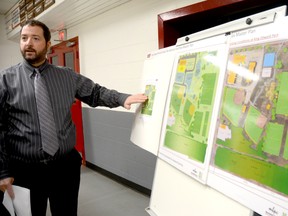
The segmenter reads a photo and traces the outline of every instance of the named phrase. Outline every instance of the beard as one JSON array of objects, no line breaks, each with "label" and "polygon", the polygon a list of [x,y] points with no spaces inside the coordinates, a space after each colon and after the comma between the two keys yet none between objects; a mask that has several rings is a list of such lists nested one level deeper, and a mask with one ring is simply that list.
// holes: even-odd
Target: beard
[{"label": "beard", "polygon": [[25,48],[22,51],[21,49],[21,53],[24,59],[29,63],[33,65],[41,62],[45,59],[46,59],[47,49],[47,45],[43,50],[37,51],[31,47]]}]

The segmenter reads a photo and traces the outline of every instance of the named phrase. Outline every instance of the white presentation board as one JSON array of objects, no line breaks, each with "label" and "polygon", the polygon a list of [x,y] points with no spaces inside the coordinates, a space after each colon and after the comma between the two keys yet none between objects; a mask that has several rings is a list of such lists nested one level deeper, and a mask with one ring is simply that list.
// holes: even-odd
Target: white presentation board
[{"label": "white presentation board", "polygon": [[[281,7],[235,21],[185,37],[179,39],[176,46],[164,50],[174,54],[168,54],[173,61],[167,69],[169,76],[166,80],[165,87],[168,92],[164,100],[164,115],[153,123],[149,123],[152,128],[156,125],[161,128],[161,133],[156,135],[157,141],[153,142],[156,147],[149,147],[158,157],[150,203],[147,211],[151,216],[198,215],[249,215],[250,209],[264,215],[288,215],[287,185],[288,173],[288,143],[286,146],[286,115],[286,94],[285,82],[287,73],[285,64],[286,52],[287,29],[282,26],[287,26],[286,7]],[[213,52],[220,53],[226,63],[223,70],[221,61],[216,61],[221,66],[210,70],[216,72],[218,81],[214,82],[209,73],[205,72],[207,63],[203,57],[201,63],[192,57]],[[198,156],[187,154],[187,146],[177,138],[190,137],[198,142],[207,143],[200,164]],[[194,74],[202,76],[189,91],[190,101],[185,99],[186,92],[192,79],[185,70],[194,66],[200,70],[191,70]],[[171,130],[176,135],[171,140],[176,142],[165,143],[173,125],[177,119],[175,113],[179,116],[180,124]],[[261,86],[257,80],[270,80],[268,86]],[[203,107],[203,101],[208,101],[206,95],[213,97],[209,102],[210,106]],[[217,86],[215,91],[204,87],[208,83]],[[194,97],[200,99],[197,103],[193,104],[190,99]],[[271,104],[264,103],[264,97],[271,99]],[[137,134],[145,133],[146,129],[142,125],[143,130],[139,130]],[[252,106],[249,100],[258,98],[263,99],[254,101]],[[152,85],[158,85],[151,82],[146,85],[147,89]],[[246,142],[243,146],[240,138],[240,134]],[[280,138],[275,140],[273,134],[278,134]],[[156,58],[151,67],[158,65]],[[275,170],[277,174],[277,179],[272,175]],[[144,147],[149,145],[144,142],[140,144]],[[246,22],[248,18],[252,20],[252,24]],[[210,43],[218,38],[218,43]],[[180,74],[184,68],[186,75]],[[162,51],[153,52],[155,56]],[[204,40],[206,45],[199,46]],[[137,135],[134,139],[137,146]],[[206,117],[203,113],[208,109]],[[261,171],[270,173],[264,175]],[[177,86],[180,82],[185,85]],[[198,85],[195,92],[193,88]],[[211,198],[215,199],[213,205]],[[259,146],[260,138],[263,138]],[[266,168],[272,164],[272,168]],[[202,92],[206,94],[204,98]],[[140,116],[146,113],[138,114]]]}]

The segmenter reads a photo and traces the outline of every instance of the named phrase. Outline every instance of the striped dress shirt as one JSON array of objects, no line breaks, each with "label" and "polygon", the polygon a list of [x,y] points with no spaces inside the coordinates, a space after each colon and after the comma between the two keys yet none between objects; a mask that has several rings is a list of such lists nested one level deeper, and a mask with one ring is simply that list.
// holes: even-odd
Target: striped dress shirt
[{"label": "striped dress shirt", "polygon": [[56,127],[58,140],[60,146],[58,152],[52,157],[45,153],[42,149],[40,131],[40,127],[38,117],[33,84],[35,75],[34,69],[29,63],[24,60],[23,62],[4,70],[0,72],[0,179],[11,176],[9,169],[9,161],[12,160],[22,161],[26,163],[39,163],[52,160],[56,160],[72,150],[74,148],[76,141],[75,127],[72,121],[70,110],[75,98],[76,98],[92,107],[100,106],[113,107],[123,106],[126,99],[129,95],[110,90],[75,72],[69,68],[55,66],[50,64],[46,61],[39,69],[46,82],[48,91],[51,101]]}]

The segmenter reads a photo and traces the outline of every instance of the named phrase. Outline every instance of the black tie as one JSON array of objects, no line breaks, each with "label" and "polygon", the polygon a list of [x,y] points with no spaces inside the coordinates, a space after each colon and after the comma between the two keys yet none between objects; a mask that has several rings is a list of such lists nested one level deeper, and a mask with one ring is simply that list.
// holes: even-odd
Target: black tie
[{"label": "black tie", "polygon": [[40,74],[38,69],[35,69],[36,74],[35,75],[34,85],[35,89],[35,96],[37,105],[38,115],[40,126],[42,145],[44,151],[50,155],[54,155],[57,151],[59,147],[58,142],[56,131],[55,123],[53,114],[50,100],[46,86],[46,84],[44,79]]}]

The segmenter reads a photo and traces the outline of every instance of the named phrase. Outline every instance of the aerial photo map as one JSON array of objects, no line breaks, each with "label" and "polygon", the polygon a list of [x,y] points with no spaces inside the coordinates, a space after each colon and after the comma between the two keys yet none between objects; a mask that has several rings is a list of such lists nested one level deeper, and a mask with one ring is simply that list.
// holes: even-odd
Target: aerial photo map
[{"label": "aerial photo map", "polygon": [[238,48],[230,48],[228,56],[228,61],[219,119],[214,147],[214,150],[212,162],[215,167],[247,180],[267,189],[282,195],[288,197],[288,138],[287,134],[288,126],[288,41],[278,41],[269,43],[252,45]]},{"label": "aerial photo map", "polygon": [[169,113],[167,119],[164,147],[186,156],[188,158],[201,163],[204,163],[210,125],[218,79],[220,68],[208,60],[217,56],[217,50],[211,50],[213,51],[191,52],[178,56],[177,69],[172,85],[172,92],[170,98]]}]

